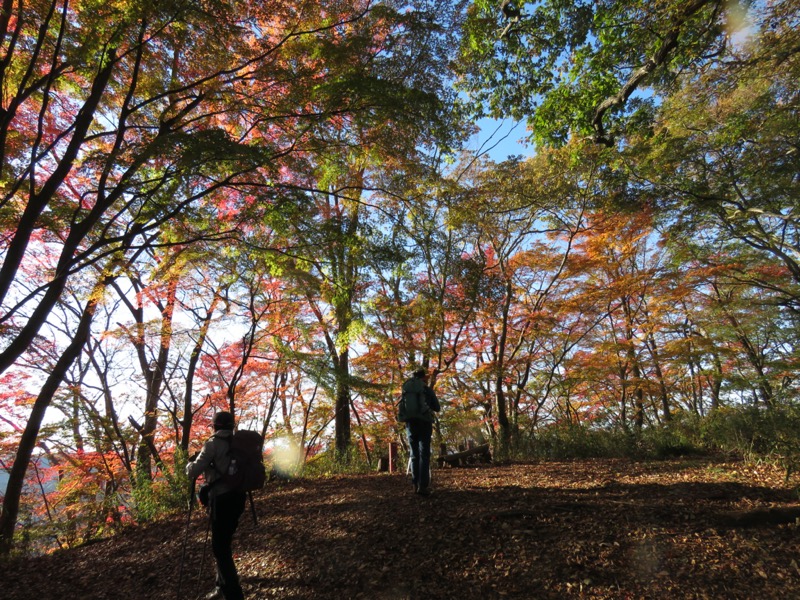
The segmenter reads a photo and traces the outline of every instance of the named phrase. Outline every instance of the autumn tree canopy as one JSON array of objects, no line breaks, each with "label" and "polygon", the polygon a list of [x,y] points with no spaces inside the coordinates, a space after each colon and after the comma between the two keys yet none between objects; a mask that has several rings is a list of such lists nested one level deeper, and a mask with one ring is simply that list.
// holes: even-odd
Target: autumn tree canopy
[{"label": "autumn tree canopy", "polygon": [[[304,462],[374,463],[391,442],[406,443],[394,416],[398,390],[413,368],[425,365],[444,408],[436,427],[437,441],[454,446],[479,440],[507,458],[558,446],[560,432],[609,431],[637,440],[651,432],[674,432],[740,407],[775,415],[796,405],[800,300],[798,48],[798,2],[691,0],[516,3],[504,13],[495,1],[219,2],[6,2],[0,15],[0,393],[1,551],[10,551],[24,526],[30,551],[70,545],[182,504],[182,464],[207,434],[215,410],[233,410],[240,425],[264,432],[271,452],[295,447]],[[525,119],[531,144],[529,156],[497,160],[465,151],[478,117]]]}]

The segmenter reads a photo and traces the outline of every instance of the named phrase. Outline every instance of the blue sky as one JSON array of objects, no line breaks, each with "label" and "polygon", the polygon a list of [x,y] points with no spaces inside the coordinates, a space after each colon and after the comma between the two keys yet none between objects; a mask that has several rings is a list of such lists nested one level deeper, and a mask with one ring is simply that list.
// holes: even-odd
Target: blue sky
[{"label": "blue sky", "polygon": [[525,144],[523,140],[527,135],[526,127],[524,122],[519,122],[508,119],[500,120],[485,118],[478,121],[480,131],[470,139],[467,148],[468,150],[488,153],[489,157],[496,162],[504,161],[511,155],[533,156],[534,152],[533,146]]}]

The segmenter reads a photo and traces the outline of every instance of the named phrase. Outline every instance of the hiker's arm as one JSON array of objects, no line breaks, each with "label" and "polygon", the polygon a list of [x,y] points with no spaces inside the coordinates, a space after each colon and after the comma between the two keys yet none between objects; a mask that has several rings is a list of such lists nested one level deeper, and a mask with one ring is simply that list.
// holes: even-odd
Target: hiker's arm
[{"label": "hiker's arm", "polygon": [[204,444],[203,448],[195,460],[187,464],[186,469],[186,473],[190,480],[194,480],[208,468],[214,458],[214,451],[210,440]]}]

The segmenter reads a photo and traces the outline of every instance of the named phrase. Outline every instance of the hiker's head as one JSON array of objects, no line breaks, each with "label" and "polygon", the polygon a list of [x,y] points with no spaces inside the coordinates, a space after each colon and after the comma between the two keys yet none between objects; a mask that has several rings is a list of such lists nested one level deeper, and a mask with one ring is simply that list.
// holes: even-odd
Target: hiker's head
[{"label": "hiker's head", "polygon": [[213,419],[213,425],[215,430],[233,430],[234,426],[234,417],[230,412],[226,411],[221,411],[216,413]]},{"label": "hiker's head", "polygon": [[424,368],[419,368],[413,372],[414,377],[422,379],[427,379],[427,370]]}]

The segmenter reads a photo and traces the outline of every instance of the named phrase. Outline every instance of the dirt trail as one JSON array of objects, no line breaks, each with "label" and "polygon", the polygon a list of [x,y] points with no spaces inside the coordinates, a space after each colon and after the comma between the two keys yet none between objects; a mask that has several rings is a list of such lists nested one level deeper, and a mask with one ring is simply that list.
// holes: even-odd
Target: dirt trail
[{"label": "dirt trail", "polygon": [[[694,459],[654,462],[594,460],[435,470],[435,493],[429,499],[414,495],[405,476],[380,474],[270,483],[257,497],[258,527],[246,513],[235,541],[236,559],[248,599],[344,599],[625,598],[800,599],[799,500],[792,481],[787,485],[776,468]],[[177,586],[186,515],[151,526],[135,528],[116,538],[50,556],[3,565],[0,577],[5,600],[46,600],[82,598],[101,600],[178,599]],[[198,579],[207,521],[201,512],[191,520],[181,599],[190,600],[213,587],[213,561],[208,552]]]}]

